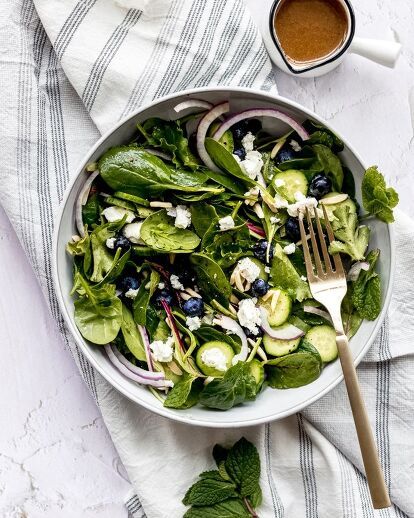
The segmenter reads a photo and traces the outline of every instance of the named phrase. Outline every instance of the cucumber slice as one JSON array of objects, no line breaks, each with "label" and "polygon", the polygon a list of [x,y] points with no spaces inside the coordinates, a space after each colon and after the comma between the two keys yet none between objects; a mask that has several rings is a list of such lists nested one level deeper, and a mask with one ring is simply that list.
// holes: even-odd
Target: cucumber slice
[{"label": "cucumber slice", "polygon": [[[338,207],[341,207],[348,206],[351,214],[355,214],[357,211],[355,203],[349,198],[348,197],[345,201],[338,203],[330,205],[324,205],[325,208],[328,215],[329,220],[335,219],[335,217],[333,213]],[[322,199],[327,199],[336,196],[341,193],[335,192],[331,192],[323,197]]]},{"label": "cucumber slice", "polygon": [[257,385],[257,391],[259,391],[264,381],[264,368],[261,363],[258,359],[253,359],[250,363],[250,372],[253,377],[254,377]]},{"label": "cucumber slice", "polygon": [[[263,343],[266,353],[272,356],[276,356],[277,357],[286,355],[296,350],[300,343],[301,339],[300,337],[296,339],[292,340],[282,340],[273,338],[265,334],[263,337]],[[283,325],[279,327],[284,327]]]},{"label": "cucumber slice", "polygon": [[327,325],[319,325],[321,326],[316,326],[310,329],[305,336],[305,340],[309,341],[318,351],[320,355],[323,362],[329,362],[334,360],[337,358],[338,354],[336,342],[336,332],[331,326]]},{"label": "cucumber slice", "polygon": [[[286,322],[290,314],[292,306],[292,301],[288,294],[285,291],[276,289],[271,289],[267,294],[259,299],[259,305],[265,308],[267,312],[268,316],[268,321],[270,325],[275,327],[280,326]],[[277,297],[278,291],[279,293],[276,304],[272,306],[273,297]]]},{"label": "cucumber slice", "polygon": [[235,354],[232,347],[228,343],[216,340],[217,341],[213,341],[207,342],[200,347],[197,352],[196,357],[196,363],[199,368],[206,376],[219,377],[223,377],[226,371],[219,370],[205,363],[202,357],[204,352],[209,351],[218,350],[225,357],[226,361],[226,370],[231,367],[232,358],[233,358]]},{"label": "cucumber slice", "polygon": [[265,270],[265,266],[261,261],[254,257],[249,257],[250,260],[260,268],[260,271],[259,278],[265,280],[266,282],[269,276],[269,275]]},{"label": "cucumber slice", "polygon": [[[287,199],[290,203],[294,203],[296,201],[295,197],[295,193],[299,192],[306,196],[308,189],[308,182],[306,176],[302,172],[298,170],[291,169],[289,170],[280,172],[275,175],[272,184],[279,195]],[[278,183],[277,180],[283,181],[285,183],[281,186],[277,186]]]}]

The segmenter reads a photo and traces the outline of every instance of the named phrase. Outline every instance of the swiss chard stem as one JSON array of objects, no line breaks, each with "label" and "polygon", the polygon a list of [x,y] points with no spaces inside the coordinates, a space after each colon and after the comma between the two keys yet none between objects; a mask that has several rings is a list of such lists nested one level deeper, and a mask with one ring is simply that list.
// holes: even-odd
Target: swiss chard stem
[{"label": "swiss chard stem", "polygon": [[237,214],[239,210],[242,205],[243,202],[241,201],[239,201],[235,206],[232,212],[231,216],[233,220],[234,220],[237,215]]}]

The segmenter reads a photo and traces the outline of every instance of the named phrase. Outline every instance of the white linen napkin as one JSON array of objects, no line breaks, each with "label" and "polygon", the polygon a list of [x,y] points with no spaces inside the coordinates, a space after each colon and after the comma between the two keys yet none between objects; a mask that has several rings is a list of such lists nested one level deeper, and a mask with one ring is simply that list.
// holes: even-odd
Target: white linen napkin
[{"label": "white linen napkin", "polygon": [[[0,157],[0,199],[13,223],[42,286],[52,312],[92,394],[96,400],[132,483],[132,491],[126,504],[133,516],[155,518],[175,518],[183,515],[182,496],[201,470],[212,467],[211,448],[216,443],[231,444],[244,435],[255,443],[261,453],[264,502],[258,513],[262,518],[373,517],[366,482],[362,474],[359,451],[343,384],[301,414],[269,425],[239,430],[209,430],[172,423],[132,404],[115,391],[89,366],[65,329],[57,305],[50,276],[50,251],[54,217],[66,185],[79,160],[99,135],[95,124],[101,132],[142,104],[154,98],[183,88],[213,84],[243,85],[276,91],[271,66],[257,31],[240,0],[35,0],[37,14],[31,0],[11,0],[0,5],[1,20],[5,20],[0,36],[0,83],[2,87],[4,112],[0,125],[3,147]],[[381,460],[394,504],[392,509],[381,512],[381,516],[395,517],[414,516],[414,437],[413,357],[414,329],[414,260],[412,222],[399,213],[396,225],[397,275],[389,316],[375,344],[359,368],[360,378],[379,445]],[[138,4],[144,11],[134,9]]]}]

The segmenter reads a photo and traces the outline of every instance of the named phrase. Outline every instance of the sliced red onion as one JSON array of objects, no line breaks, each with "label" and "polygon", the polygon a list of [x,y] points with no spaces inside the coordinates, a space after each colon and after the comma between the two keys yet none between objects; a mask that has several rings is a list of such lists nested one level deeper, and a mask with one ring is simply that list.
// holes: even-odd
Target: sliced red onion
[{"label": "sliced red onion", "polygon": [[332,323],[332,321],[331,317],[327,311],[321,309],[314,306],[309,305],[305,305],[303,308],[304,312],[305,312],[319,316],[323,318]]},{"label": "sliced red onion", "polygon": [[182,352],[185,353],[186,348],[183,340],[176,325],[174,316],[173,315],[170,307],[168,303],[162,297],[161,302],[161,303],[163,307],[166,312],[168,319],[170,323],[171,330],[174,336],[176,341],[180,346]]},{"label": "sliced red onion", "polygon": [[319,203],[326,205],[331,205],[340,203],[348,199],[348,194],[342,193],[326,198],[320,200]]},{"label": "sliced red onion", "polygon": [[310,137],[308,133],[297,121],[287,114],[276,109],[266,108],[262,109],[258,108],[259,109],[252,109],[242,112],[227,119],[219,128],[214,135],[214,140],[219,140],[227,130],[237,123],[247,118],[262,117],[272,117],[282,121],[287,124],[298,133],[302,140],[306,140]]},{"label": "sliced red onion", "polygon": [[143,341],[149,371],[154,371],[154,367],[151,353],[150,344],[148,336],[146,329],[142,325],[138,325],[138,331],[139,331]]},{"label": "sliced red onion", "polygon": [[203,110],[211,110],[213,106],[210,102],[205,101],[197,99],[187,99],[174,107],[174,112],[179,113],[187,109],[192,108],[199,108]]},{"label": "sliced red onion", "polygon": [[250,231],[256,234],[261,237],[265,237],[266,235],[263,229],[260,228],[253,224],[254,223],[247,222],[246,224],[249,230]]},{"label": "sliced red onion", "polygon": [[225,102],[218,105],[213,108],[200,120],[197,131],[197,149],[199,156],[202,161],[207,167],[213,171],[218,172],[222,172],[214,163],[207,152],[205,145],[205,139],[209,128],[212,123],[219,117],[225,113],[229,112],[229,102]]},{"label": "sliced red onion", "polygon": [[247,338],[242,328],[236,321],[231,318],[221,314],[218,314],[213,321],[214,324],[218,325],[227,331],[229,331],[233,334],[237,335],[241,340],[242,344],[240,352],[232,358],[232,364],[234,365],[240,361],[246,361],[249,351]]},{"label": "sliced red onion", "polygon": [[110,361],[124,376],[134,381],[144,385],[149,385],[157,388],[164,389],[168,387],[172,387],[174,385],[172,381],[166,379],[162,373],[151,373],[134,365],[130,362],[118,351],[116,347],[106,344],[104,347]]},{"label": "sliced red onion", "polygon": [[369,270],[370,266],[371,265],[367,262],[363,262],[359,261],[352,265],[347,275],[347,280],[352,281],[356,281],[358,278],[361,271],[362,270],[366,271]]},{"label": "sliced red onion", "polygon": [[99,170],[98,170],[90,174],[90,175],[85,182],[79,194],[76,202],[75,213],[75,218],[76,226],[81,237],[85,236],[83,220],[82,213],[82,207],[86,204],[92,184],[95,179],[99,174]]},{"label": "sliced red onion", "polygon": [[153,155],[168,161],[172,161],[172,157],[166,153],[163,152],[156,149],[150,148],[145,148],[145,151]]},{"label": "sliced red onion", "polygon": [[305,334],[302,330],[295,326],[291,324],[286,325],[281,328],[277,329],[272,328],[268,322],[268,315],[266,309],[263,307],[259,306],[260,313],[262,319],[261,326],[264,332],[272,338],[283,340],[293,340],[299,338]]}]

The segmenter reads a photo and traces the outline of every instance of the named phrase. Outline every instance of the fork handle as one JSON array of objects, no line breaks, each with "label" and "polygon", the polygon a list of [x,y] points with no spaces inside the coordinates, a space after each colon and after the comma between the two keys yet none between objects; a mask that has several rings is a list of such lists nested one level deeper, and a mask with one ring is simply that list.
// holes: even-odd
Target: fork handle
[{"label": "fork handle", "polygon": [[336,340],[344,377],[355,424],[369,488],[374,509],[386,508],[391,506],[391,502],[388,493],[379,459],[376,445],[364,402],[362,397],[358,379],[347,337],[344,335],[337,335]]}]

